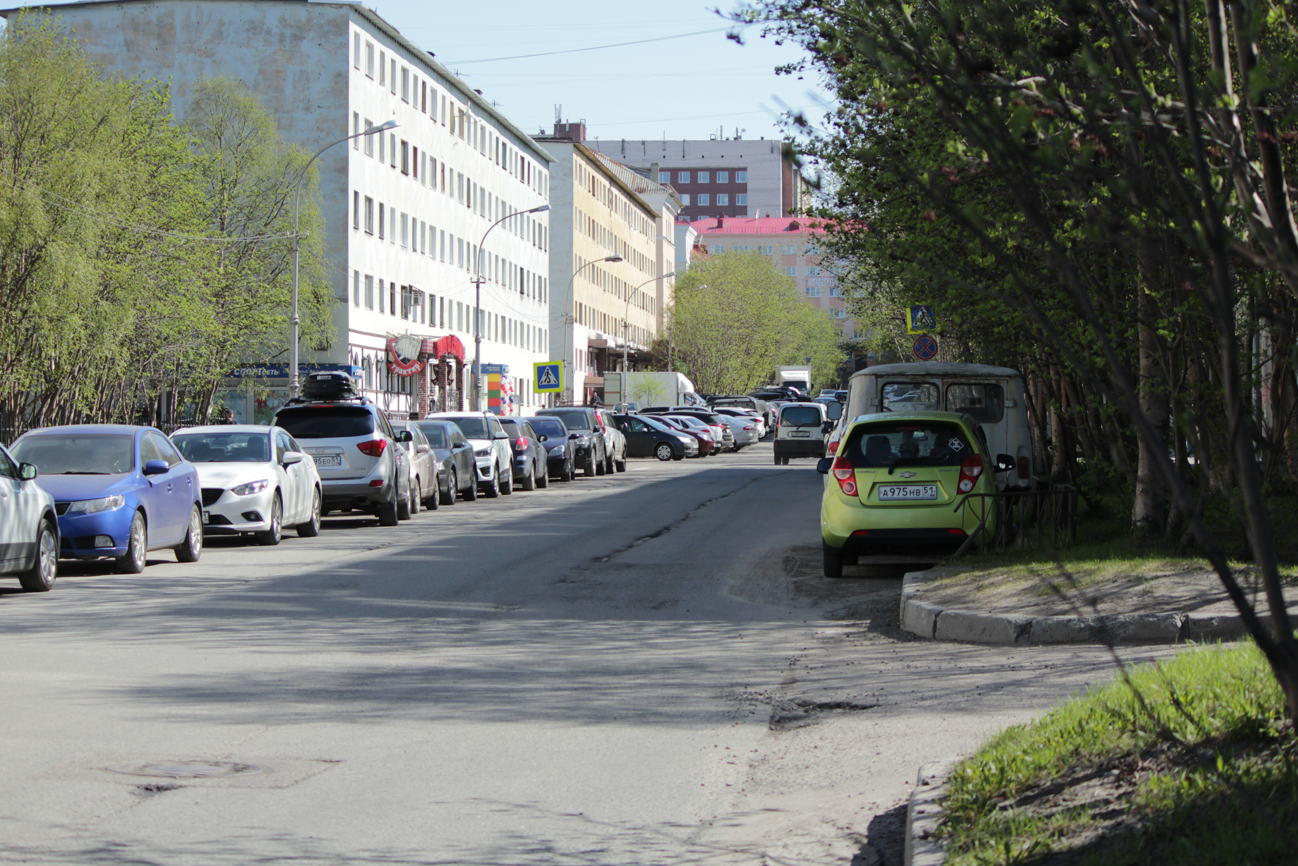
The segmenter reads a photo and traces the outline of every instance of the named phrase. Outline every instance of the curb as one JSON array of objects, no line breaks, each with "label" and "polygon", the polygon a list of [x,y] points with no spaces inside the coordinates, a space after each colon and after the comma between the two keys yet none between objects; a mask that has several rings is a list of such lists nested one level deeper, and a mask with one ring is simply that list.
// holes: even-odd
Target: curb
[{"label": "curb", "polygon": [[[924,586],[938,576],[938,569],[907,573],[903,580],[900,617],[903,629],[928,639],[1002,645],[1087,643],[1142,643],[1147,644],[1235,640],[1246,636],[1246,630],[1238,613],[1208,615],[1183,613],[1122,614],[1087,616],[1048,616],[1036,617],[947,609],[921,599]],[[1264,623],[1270,618],[1262,615]]]},{"label": "curb", "polygon": [[943,817],[943,810],[939,802],[945,795],[948,780],[956,762],[951,760],[922,764],[917,775],[917,784],[908,801],[904,861],[905,866],[942,866],[945,860],[945,852],[935,835]]}]

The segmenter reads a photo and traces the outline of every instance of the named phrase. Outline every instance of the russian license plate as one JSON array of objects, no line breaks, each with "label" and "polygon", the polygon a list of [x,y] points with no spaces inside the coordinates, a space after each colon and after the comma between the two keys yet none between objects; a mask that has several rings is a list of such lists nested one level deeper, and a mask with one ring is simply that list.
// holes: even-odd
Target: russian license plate
[{"label": "russian license plate", "polygon": [[804,430],[794,430],[789,433],[790,437],[805,437],[809,438],[810,434],[810,431]]},{"label": "russian license plate", "polygon": [[925,485],[887,485],[878,487],[878,501],[902,501],[937,500],[937,485],[933,484]]},{"label": "russian license plate", "polygon": [[202,524],[210,524],[210,516],[211,516],[209,511],[202,511]]},{"label": "russian license plate", "polygon": [[314,460],[317,467],[341,467],[342,463],[341,455],[316,455]]}]

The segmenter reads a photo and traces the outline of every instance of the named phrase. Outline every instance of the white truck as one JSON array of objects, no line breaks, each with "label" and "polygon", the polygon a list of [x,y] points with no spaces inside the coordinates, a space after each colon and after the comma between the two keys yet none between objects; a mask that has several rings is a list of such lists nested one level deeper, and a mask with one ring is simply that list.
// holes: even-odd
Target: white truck
[{"label": "white truck", "polygon": [[810,395],[812,376],[812,368],[808,366],[782,366],[776,368],[774,379],[776,385],[797,387],[803,394]]},{"label": "white truck", "polygon": [[627,411],[652,406],[706,405],[704,401],[695,391],[694,385],[686,376],[677,372],[638,372],[622,373],[608,371],[604,377],[604,404]]}]

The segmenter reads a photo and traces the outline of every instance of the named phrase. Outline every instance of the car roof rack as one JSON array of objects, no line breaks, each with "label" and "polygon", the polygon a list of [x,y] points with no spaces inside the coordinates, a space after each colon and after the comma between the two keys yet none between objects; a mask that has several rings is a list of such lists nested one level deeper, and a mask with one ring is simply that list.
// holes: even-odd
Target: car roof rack
[{"label": "car roof rack", "polygon": [[335,399],[298,397],[291,398],[284,403],[283,407],[327,404],[352,403],[376,405],[371,398],[361,395],[353,395],[355,396],[339,397]]}]

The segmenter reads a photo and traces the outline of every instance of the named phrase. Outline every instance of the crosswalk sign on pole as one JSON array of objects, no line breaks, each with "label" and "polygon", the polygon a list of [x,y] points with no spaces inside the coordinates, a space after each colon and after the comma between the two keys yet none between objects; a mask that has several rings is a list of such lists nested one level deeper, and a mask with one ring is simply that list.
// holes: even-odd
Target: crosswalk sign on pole
[{"label": "crosswalk sign on pole", "polygon": [[922,305],[907,308],[907,334],[929,334],[938,332],[937,317],[932,306]]},{"label": "crosswalk sign on pole", "polygon": [[563,389],[562,363],[557,361],[534,363],[534,392],[539,393],[561,393]]}]

